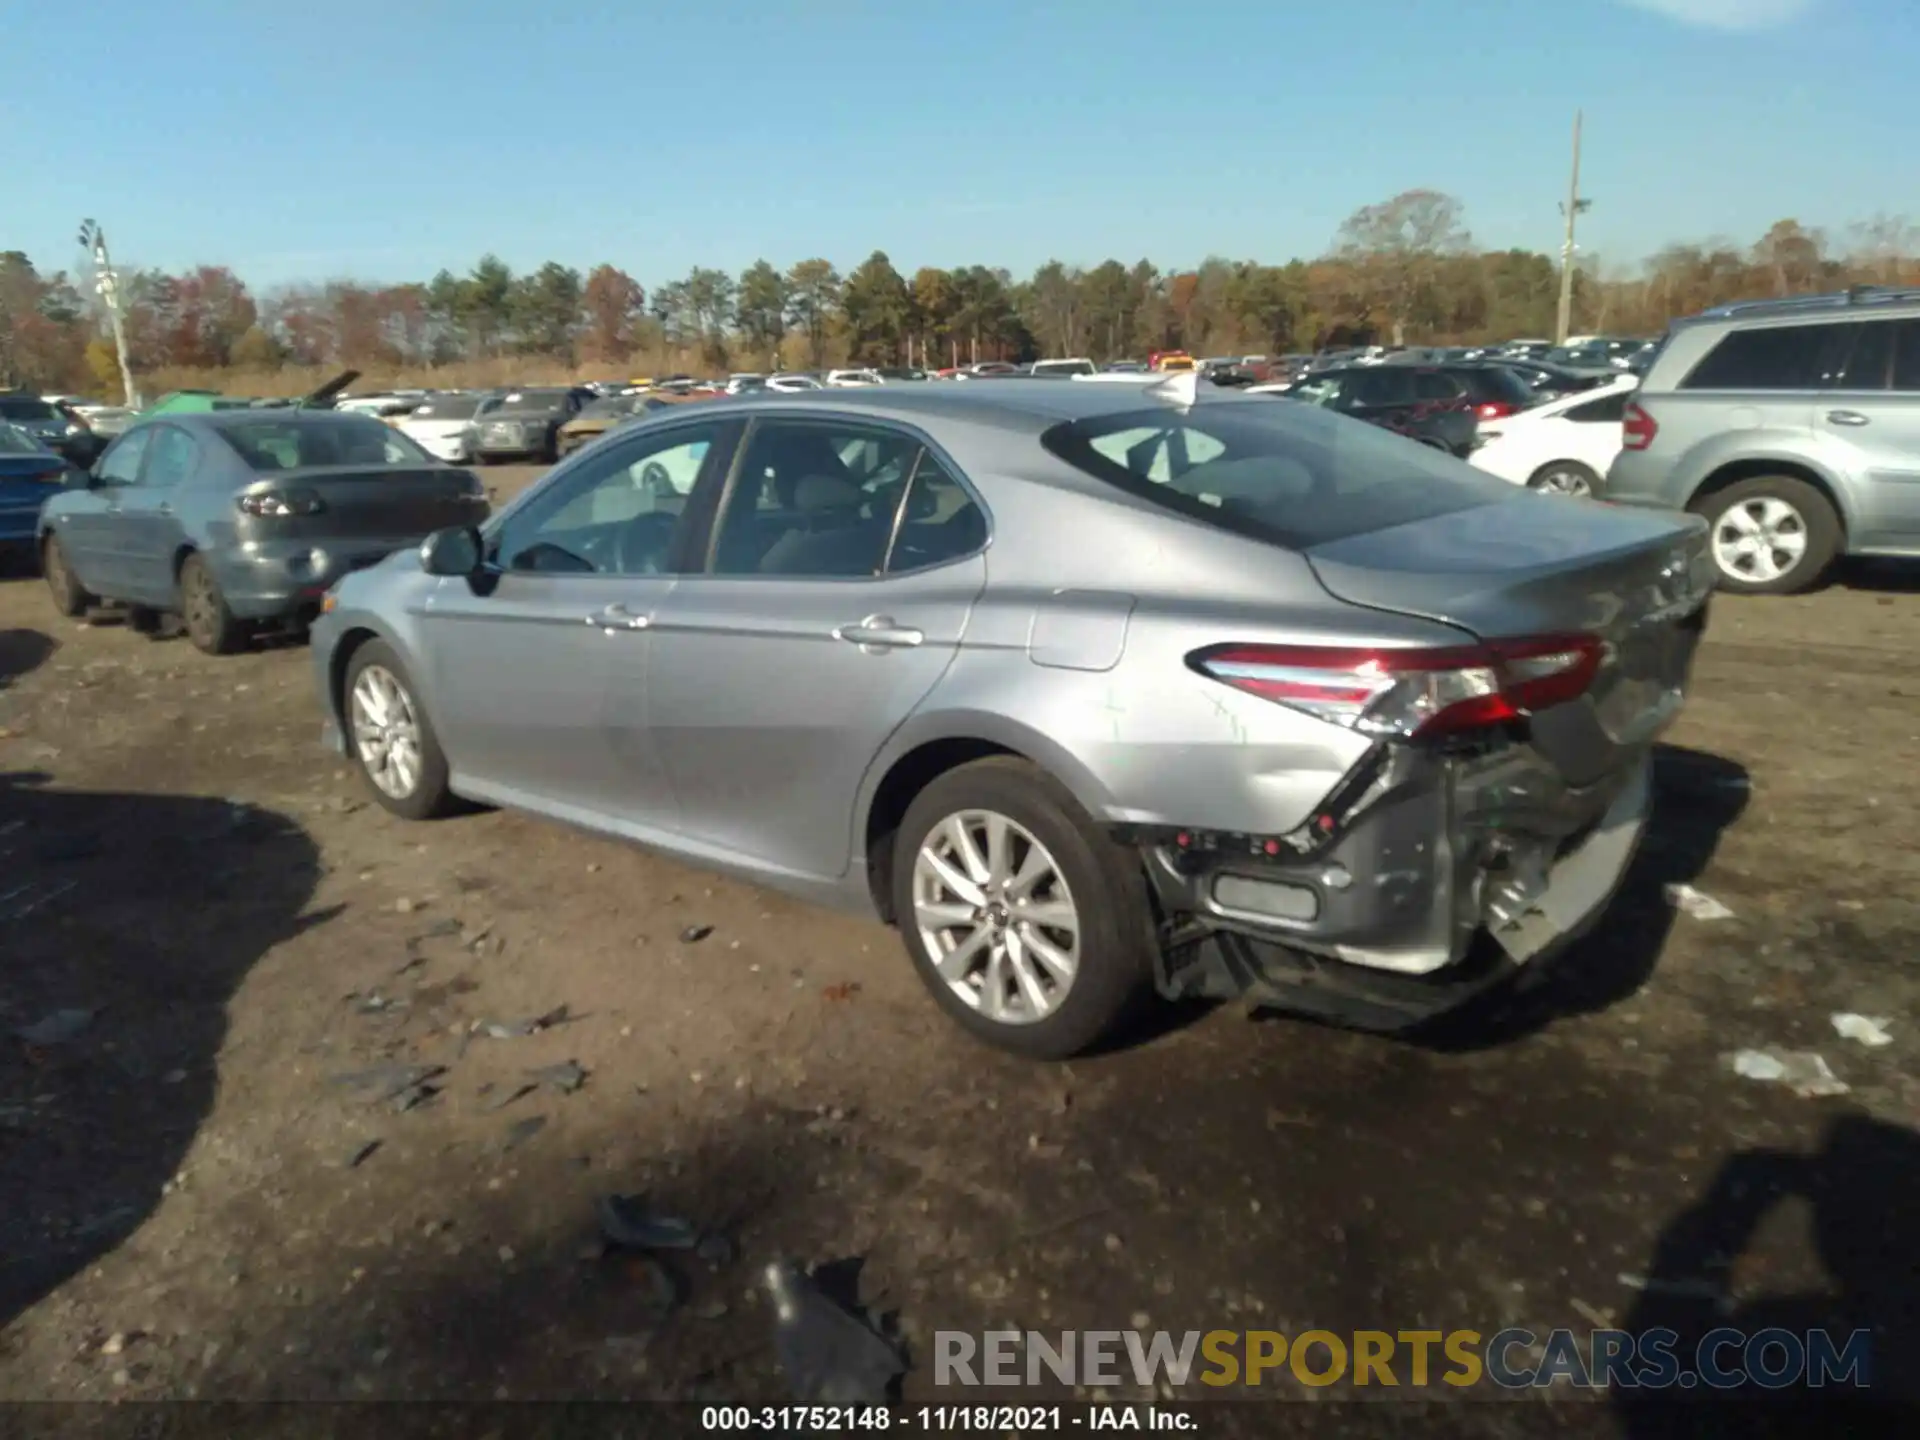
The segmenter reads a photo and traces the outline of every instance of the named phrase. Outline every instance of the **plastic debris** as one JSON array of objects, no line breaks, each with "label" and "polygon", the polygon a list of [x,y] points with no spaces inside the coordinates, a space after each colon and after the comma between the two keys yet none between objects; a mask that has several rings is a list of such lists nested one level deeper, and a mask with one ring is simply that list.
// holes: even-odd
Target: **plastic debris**
[{"label": "plastic debris", "polygon": [[567,1005],[563,1004],[543,1014],[526,1020],[507,1022],[488,1022],[482,1028],[490,1038],[503,1039],[526,1037],[564,1023],[573,1018]]},{"label": "plastic debris", "polygon": [[66,1043],[76,1038],[90,1026],[97,1012],[91,1009],[69,1008],[55,1011],[28,1025],[17,1028],[14,1033],[20,1040],[34,1046],[51,1046]]},{"label": "plastic debris", "polygon": [[1850,1087],[1836,1077],[1822,1056],[1814,1052],[1797,1051],[1774,1053],[1757,1050],[1742,1050],[1730,1057],[1733,1071],[1742,1077],[1763,1082],[1784,1084],[1801,1098],[1815,1098],[1848,1094]]},{"label": "plastic debris", "polygon": [[907,1369],[897,1348],[867,1320],[838,1304],[788,1261],[776,1260],[768,1266],[763,1279],[775,1312],[774,1339],[777,1358],[793,1392],[802,1403],[826,1405],[887,1404],[892,1383]]},{"label": "plastic debris", "polygon": [[1664,894],[1668,902],[1691,918],[1701,921],[1714,921],[1734,918],[1734,912],[1721,902],[1688,884],[1670,884],[1664,887]]},{"label": "plastic debris", "polygon": [[395,1063],[330,1077],[332,1084],[370,1094],[370,1103],[376,1104],[395,1099],[446,1073],[442,1065],[411,1065]]},{"label": "plastic debris", "polygon": [[509,1126],[502,1144],[502,1150],[510,1151],[517,1148],[531,1139],[544,1128],[547,1122],[545,1116],[536,1115],[523,1118]]},{"label": "plastic debris", "polygon": [[579,1090],[584,1084],[589,1072],[572,1059],[563,1062],[526,1071],[528,1078],[538,1086],[544,1086],[563,1094],[570,1094]]},{"label": "plastic debris", "polygon": [[697,1248],[701,1238],[698,1228],[683,1218],[652,1211],[641,1196],[610,1195],[601,1198],[598,1204],[598,1217],[602,1233],[608,1241],[625,1249],[646,1251],[659,1250],[685,1250]]},{"label": "plastic debris", "polygon": [[709,924],[693,924],[684,928],[680,935],[680,942],[690,944],[697,943],[706,938],[712,933],[714,927]]},{"label": "plastic debris", "polygon": [[1875,1018],[1849,1012],[1839,1012],[1831,1015],[1830,1020],[1835,1031],[1841,1038],[1855,1041],[1868,1048],[1878,1048],[1892,1043],[1892,1037],[1886,1028],[1890,1021],[1885,1018]]}]

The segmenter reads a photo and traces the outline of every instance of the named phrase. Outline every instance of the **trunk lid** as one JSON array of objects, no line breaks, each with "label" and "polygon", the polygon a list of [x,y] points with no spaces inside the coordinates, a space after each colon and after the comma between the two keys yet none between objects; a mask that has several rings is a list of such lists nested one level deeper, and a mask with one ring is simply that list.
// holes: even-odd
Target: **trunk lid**
[{"label": "trunk lid", "polygon": [[310,513],[250,517],[252,523],[276,538],[396,538],[404,541],[448,526],[481,523],[489,509],[483,488],[471,470],[447,466],[386,467],[339,466],[302,468],[259,479],[243,488],[236,499],[272,494],[317,498],[320,508]]},{"label": "trunk lid", "polygon": [[1327,543],[1307,551],[1305,556],[1328,593],[1352,605],[1441,621],[1489,642],[1576,632],[1596,635],[1607,643],[1599,673],[1583,698],[1537,714],[1531,720],[1532,742],[1571,785],[1583,786],[1603,779],[1643,752],[1674,717],[1687,684],[1714,578],[1703,522],[1693,517],[1524,493],[1506,501]]}]

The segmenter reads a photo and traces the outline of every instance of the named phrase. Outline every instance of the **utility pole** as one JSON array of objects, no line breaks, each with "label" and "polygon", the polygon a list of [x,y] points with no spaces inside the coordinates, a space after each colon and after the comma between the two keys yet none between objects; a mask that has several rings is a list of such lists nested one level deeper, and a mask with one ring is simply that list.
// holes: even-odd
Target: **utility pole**
[{"label": "utility pole", "polygon": [[82,221],[77,242],[90,252],[95,272],[95,285],[107,308],[127,406],[137,411],[141,403],[131,372],[119,299],[118,277],[111,263],[104,231],[92,218]]},{"label": "utility pole", "polygon": [[1565,220],[1565,226],[1555,340],[1556,345],[1566,345],[1570,330],[1574,266],[1576,217],[1590,207],[1591,201],[1580,198],[1579,187],[1582,117],[1581,112],[1576,111],[1573,130],[1572,166],[1568,197],[1561,207]]}]

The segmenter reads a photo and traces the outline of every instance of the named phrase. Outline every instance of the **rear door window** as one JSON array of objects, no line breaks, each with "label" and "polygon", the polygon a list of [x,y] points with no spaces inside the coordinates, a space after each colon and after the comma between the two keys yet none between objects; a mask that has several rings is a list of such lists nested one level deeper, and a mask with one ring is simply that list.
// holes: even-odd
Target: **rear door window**
[{"label": "rear door window", "polygon": [[1456,399],[1463,393],[1460,384],[1452,377],[1439,371],[1420,371],[1413,376],[1415,398],[1421,401],[1450,401]]},{"label": "rear door window", "polygon": [[141,428],[128,432],[108,450],[99,464],[96,474],[103,484],[122,486],[131,485],[137,481],[142,460],[154,434],[154,428]]},{"label": "rear door window", "polygon": [[1853,391],[1883,391],[1888,388],[1898,322],[1875,321],[1859,324],[1850,352],[1833,379],[1833,387]]},{"label": "rear door window", "polygon": [[1891,389],[1904,393],[1920,392],[1920,320],[1894,321],[1893,354]]},{"label": "rear door window", "polygon": [[1706,357],[1697,364],[1680,387],[1687,390],[1789,391],[1818,389],[1824,374],[1834,369],[1852,337],[1849,325],[1826,324],[1759,327],[1729,331]]},{"label": "rear door window", "polygon": [[1368,408],[1412,403],[1415,394],[1409,371],[1394,367],[1380,366],[1361,370],[1350,377],[1349,388],[1352,401],[1357,407]]}]

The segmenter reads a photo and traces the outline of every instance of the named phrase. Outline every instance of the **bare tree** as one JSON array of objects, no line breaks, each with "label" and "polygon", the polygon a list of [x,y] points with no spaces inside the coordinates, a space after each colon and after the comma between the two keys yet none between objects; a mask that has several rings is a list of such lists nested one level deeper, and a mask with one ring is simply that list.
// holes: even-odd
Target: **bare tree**
[{"label": "bare tree", "polygon": [[1345,221],[1336,238],[1337,255],[1356,269],[1371,306],[1388,319],[1395,345],[1404,344],[1407,327],[1431,304],[1443,259],[1468,252],[1472,243],[1458,199],[1433,190],[1410,190],[1385,202],[1360,209]]}]

